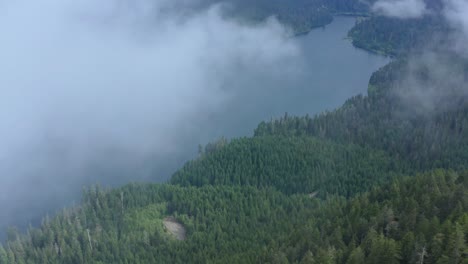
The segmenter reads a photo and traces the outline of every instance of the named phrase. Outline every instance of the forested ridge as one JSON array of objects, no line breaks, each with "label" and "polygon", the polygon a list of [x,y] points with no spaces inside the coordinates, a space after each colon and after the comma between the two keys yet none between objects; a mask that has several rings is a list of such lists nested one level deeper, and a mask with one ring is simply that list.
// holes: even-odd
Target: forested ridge
[{"label": "forested ridge", "polygon": [[282,23],[290,27],[295,34],[304,34],[315,28],[324,26],[332,22],[333,16],[338,14],[355,15],[361,15],[368,16],[369,6],[361,1],[357,0],[296,0],[292,1],[286,0],[258,0],[254,1],[246,0],[229,0],[225,1],[215,0],[201,0],[198,5],[204,7],[214,4],[222,4],[227,15],[244,20],[256,22],[263,21],[269,17],[276,17]]},{"label": "forested ridge", "polygon": [[[358,19],[355,26],[349,31],[348,35],[352,40],[354,46],[376,53],[396,57],[405,56],[412,52],[417,52],[424,48],[429,42],[440,41],[446,37],[446,33],[451,30],[442,14],[444,0],[424,0],[427,10],[426,14],[420,17],[403,19],[396,17],[388,17],[377,14],[370,14],[369,17]],[[442,38],[439,40],[435,39]]]},{"label": "forested ridge", "polygon": [[[187,163],[165,184],[130,184],[116,189],[105,189],[95,186],[84,188],[80,204],[65,209],[53,216],[46,216],[39,227],[30,227],[25,233],[10,227],[7,240],[0,245],[0,263],[262,263],[433,263],[437,264],[468,263],[468,94],[466,90],[468,63],[452,54],[445,53],[436,61],[450,65],[447,71],[454,76],[461,76],[461,81],[431,79],[431,69],[413,62],[419,58],[410,51],[445,26],[431,17],[403,22],[376,16],[371,16],[357,24],[350,34],[357,46],[395,56],[395,60],[373,74],[369,82],[368,94],[352,97],[338,109],[313,116],[296,117],[288,115],[259,124],[253,136],[229,140],[223,138],[200,148],[197,157]],[[253,3],[240,1],[237,6],[256,19],[262,19],[272,13],[285,12],[288,23],[298,23],[297,32],[315,25],[307,16],[317,17],[315,11],[322,10],[323,18],[331,19],[331,14],[367,12],[367,6],[362,6],[359,1],[296,1],[292,4],[276,0],[268,4],[270,9],[263,8],[267,1],[256,1],[257,8],[249,8]],[[186,238],[180,241],[165,228],[164,222],[169,216],[186,229]],[[426,97],[423,103],[410,96],[422,87],[442,91],[445,96]],[[438,1],[428,1],[431,8],[437,8]]]},{"label": "forested ridge", "polygon": [[[425,263],[465,263],[467,255],[466,235],[468,231],[468,196],[466,191],[468,175],[449,171],[437,170],[414,177],[403,177],[381,187],[374,187],[369,191],[348,200],[340,196],[330,195],[322,200],[303,194],[286,195],[272,188],[237,187],[225,185],[197,187],[183,187],[166,184],[129,185],[116,190],[89,189],[84,192],[82,205],[65,210],[52,219],[46,217],[40,229],[33,228],[24,236],[13,230],[9,230],[9,239],[0,250],[0,263],[240,263],[414,263],[421,260]],[[170,214],[187,227],[187,240],[181,241],[175,239],[163,229],[162,218]]]},{"label": "forested ridge", "polygon": [[444,20],[437,16],[431,17],[424,17],[419,19],[403,20],[396,18],[391,18],[380,16],[375,16],[365,19],[360,19],[353,28],[349,31],[348,35],[352,40],[354,46],[373,52],[394,57],[404,55],[411,51],[421,48],[434,38],[438,34],[447,30],[447,25],[445,25]]},{"label": "forested ridge", "polygon": [[199,5],[205,7],[214,3],[223,3],[227,15],[244,20],[256,22],[263,21],[269,17],[276,17],[281,23],[290,27],[295,34],[304,34],[315,28],[325,26],[332,22],[334,15],[350,15],[358,17],[355,26],[349,31],[348,35],[354,46],[376,53],[397,57],[422,48],[429,41],[434,41],[435,37],[443,37],[449,28],[441,13],[443,6],[443,0],[424,0],[428,9],[427,14],[419,18],[404,19],[381,16],[370,9],[376,0],[361,1],[357,0],[262,0],[251,1],[247,0],[229,0],[225,1],[215,0],[202,0]]},{"label": "forested ridge", "polygon": [[272,136],[236,139],[215,151],[202,153],[198,159],[189,162],[172,177],[171,183],[183,186],[228,185],[253,186],[259,188],[273,186],[277,189],[287,194],[302,193],[316,193],[321,198],[331,193],[349,197],[369,189],[378,182],[382,182],[408,170],[409,164],[402,160],[398,161],[392,159],[382,151],[376,151],[355,145],[337,144],[333,142],[305,136],[292,137]]},{"label": "forested ridge", "polygon": [[[383,151],[394,159],[403,159],[410,162],[411,167],[417,170],[436,168],[444,168],[467,169],[468,151],[468,100],[464,88],[448,97],[440,96],[432,99],[433,109],[421,113],[417,107],[417,101],[407,101],[404,94],[399,94],[398,89],[410,88],[399,83],[406,71],[405,60],[397,60],[374,73],[370,80],[368,97],[360,95],[350,99],[339,109],[313,117],[286,117],[268,122],[262,122],[255,131],[255,135],[259,137],[267,135],[300,136],[307,135],[343,143],[353,144]],[[462,65],[461,71],[468,69],[467,65]],[[439,89],[449,90],[443,86]],[[423,68],[421,75],[425,75]]]}]

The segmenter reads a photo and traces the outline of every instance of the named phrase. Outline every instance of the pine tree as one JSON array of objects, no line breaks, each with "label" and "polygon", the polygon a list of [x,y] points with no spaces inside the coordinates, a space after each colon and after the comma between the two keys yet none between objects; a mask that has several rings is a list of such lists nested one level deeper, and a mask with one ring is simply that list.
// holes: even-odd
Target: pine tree
[{"label": "pine tree", "polygon": [[351,253],[347,261],[346,260],[346,264],[360,264],[365,263],[365,255],[363,251],[360,247],[356,247]]}]

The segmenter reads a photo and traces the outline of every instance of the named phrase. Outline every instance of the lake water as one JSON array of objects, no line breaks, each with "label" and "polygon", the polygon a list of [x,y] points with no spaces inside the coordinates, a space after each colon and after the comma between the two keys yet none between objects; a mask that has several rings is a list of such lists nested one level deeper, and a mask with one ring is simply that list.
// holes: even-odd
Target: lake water
[{"label": "lake water", "polygon": [[260,78],[256,77],[254,86],[248,76],[239,76],[229,85],[237,90],[220,112],[210,113],[196,127],[180,132],[180,142],[173,153],[164,153],[157,157],[152,157],[138,166],[124,167],[117,161],[102,170],[95,169],[84,179],[70,187],[58,186],[61,192],[54,195],[43,195],[49,197],[34,202],[26,200],[17,202],[18,208],[11,218],[0,221],[0,238],[5,224],[15,224],[23,227],[29,222],[38,223],[38,219],[44,215],[44,211],[52,211],[69,203],[73,200],[78,200],[82,185],[88,185],[98,182],[102,185],[121,185],[131,181],[160,182],[166,181],[177,168],[196,156],[199,144],[205,144],[224,136],[228,138],[252,135],[255,128],[261,121],[282,116],[286,111],[291,115],[315,114],[338,107],[352,96],[366,93],[369,78],[375,70],[389,62],[388,58],[376,55],[354,48],[350,41],[346,39],[347,32],[353,25],[356,18],[346,17],[336,17],[333,23],[323,28],[316,29],[307,34],[294,39],[302,52],[301,70],[292,78],[272,77]]},{"label": "lake water", "polygon": [[259,89],[250,89],[231,102],[227,111],[213,116],[213,126],[207,134],[211,138],[223,136],[233,137],[251,135],[254,129],[260,121],[282,116],[286,112],[293,115],[311,115],[328,110],[332,110],[338,107],[351,97],[360,94],[366,94],[369,79],[372,73],[389,62],[388,58],[370,53],[352,46],[351,41],[346,39],[348,30],[355,24],[355,17],[336,17],[333,23],[323,28],[313,30],[307,35],[299,36],[297,40],[304,56],[302,73],[296,80],[267,80],[263,83],[258,84]]},{"label": "lake water", "polygon": [[348,99],[353,96],[367,93],[368,82],[372,73],[389,62],[389,58],[374,54],[355,48],[347,37],[347,32],[352,28],[356,19],[352,17],[335,17],[334,21],[325,27],[313,30],[308,34],[295,38],[301,50],[303,57],[301,73],[294,79],[263,79],[254,87],[246,81],[246,86],[242,84],[243,77],[236,81],[237,89],[241,89],[225,108],[222,112],[213,113],[198,127],[198,131],[189,130],[183,144],[186,148],[183,153],[174,156],[164,162],[165,166],[159,166],[155,175],[169,175],[183,164],[182,160],[187,160],[194,157],[199,143],[205,144],[221,137],[229,138],[253,135],[253,131],[261,121],[283,116],[286,112],[290,115],[312,115],[339,107]]}]

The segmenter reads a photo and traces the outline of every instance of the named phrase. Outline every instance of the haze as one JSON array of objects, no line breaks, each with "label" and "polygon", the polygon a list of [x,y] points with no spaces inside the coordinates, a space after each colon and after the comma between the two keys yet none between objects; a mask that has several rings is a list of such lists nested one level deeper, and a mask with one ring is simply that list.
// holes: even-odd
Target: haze
[{"label": "haze", "polygon": [[272,19],[259,25],[245,26],[222,17],[222,6],[213,6],[205,10],[193,11],[187,7],[187,1],[83,0],[2,0],[0,4],[0,73],[0,205],[2,209],[0,225],[26,223],[45,207],[64,206],[64,199],[78,193],[83,185],[111,180],[112,184],[121,184],[131,179],[158,178],[142,163],[178,152],[184,146],[180,143],[188,136],[197,137],[197,128],[208,113],[217,111],[236,94],[236,87],[232,82],[237,77],[249,72],[248,86],[257,83],[255,72],[262,78],[269,76],[293,76],[299,68],[300,52],[295,43],[288,38],[289,32]]},{"label": "haze", "polygon": [[[468,59],[468,0],[442,0],[442,9],[437,12],[433,10],[429,11],[426,2],[421,0],[379,0],[373,6],[374,11],[389,17],[404,19],[415,18],[421,18],[425,16],[440,16],[451,30],[449,37],[445,36],[441,37],[436,34],[419,52],[407,57],[408,65],[405,69],[405,76],[397,82],[396,93],[405,103],[405,114],[415,115],[430,115],[456,107],[457,101],[452,98],[464,98],[468,97],[466,69],[456,62],[455,58]],[[425,69],[427,76],[420,76],[421,69]]]}]

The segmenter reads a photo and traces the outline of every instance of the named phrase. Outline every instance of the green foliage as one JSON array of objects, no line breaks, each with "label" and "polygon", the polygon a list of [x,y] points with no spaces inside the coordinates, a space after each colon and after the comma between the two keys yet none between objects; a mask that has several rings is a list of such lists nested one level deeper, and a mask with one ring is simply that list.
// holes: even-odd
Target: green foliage
[{"label": "green foliage", "polygon": [[[115,190],[104,190],[97,185],[83,191],[82,203],[77,207],[66,209],[52,218],[45,217],[40,228],[32,228],[24,235],[13,228],[8,231],[8,239],[0,248],[0,263],[274,263],[462,263],[468,258],[468,172],[463,172],[467,167],[467,109],[462,99],[454,107],[420,117],[398,114],[402,102],[394,93],[395,82],[402,78],[405,61],[395,61],[371,77],[372,92],[366,97],[361,96],[350,99],[341,109],[314,117],[286,117],[259,125],[253,138],[223,139],[200,148],[199,158],[187,163],[173,178],[169,184],[131,184]],[[163,222],[168,216],[178,220],[186,230],[186,240],[175,240],[164,227]]]},{"label": "green foliage", "polygon": [[[400,114],[402,102],[394,93],[395,82],[402,78],[405,61],[395,61],[371,77],[372,92],[366,97],[361,96],[350,99],[341,109],[314,117],[286,117],[259,125],[253,138],[224,139],[200,148],[199,157],[185,165],[168,184],[132,184],[113,190],[104,190],[97,185],[84,190],[82,202],[79,206],[63,210],[52,218],[46,217],[39,228],[32,228],[24,235],[13,228],[8,231],[8,239],[0,248],[0,263],[260,263],[465,263],[468,256],[468,181],[467,162],[468,136],[467,107],[463,100],[459,100],[453,107],[418,117]],[[163,226],[167,216],[176,219],[186,230],[186,240],[175,240]]]},{"label": "green foliage", "polygon": [[229,0],[225,1],[215,0],[202,0],[201,6],[206,6],[215,3],[222,3],[226,5],[227,14],[234,17],[244,20],[256,22],[263,21],[269,17],[275,16],[282,23],[291,27],[295,34],[303,34],[309,32],[311,29],[324,26],[332,22],[334,14],[345,14],[349,15],[358,14],[366,14],[368,10],[368,6],[358,0],[266,0],[258,0],[254,1],[248,0]]},{"label": "green foliage", "polygon": [[[96,186],[84,190],[81,205],[64,210],[51,218],[45,216],[39,228],[30,228],[24,235],[14,228],[8,230],[8,238],[0,247],[0,264],[33,263],[309,263],[468,263],[468,104],[465,97],[451,97],[450,107],[439,107],[431,113],[415,113],[410,111],[395,87],[402,88],[409,63],[400,58],[373,74],[369,84],[369,95],[352,97],[340,109],[313,117],[285,117],[260,124],[253,138],[242,138],[229,141],[224,138],[199,149],[199,157],[182,167],[167,184],[131,184],[109,191]],[[332,0],[298,0],[246,1],[236,3],[236,13],[257,21],[273,15],[294,26],[296,32],[306,31],[315,26],[328,23],[333,13],[360,13],[368,10],[360,1]],[[433,28],[437,21],[435,17],[403,22],[377,17],[358,23],[351,33],[356,45],[388,54],[401,54],[441,28]],[[166,218],[175,219],[186,229],[186,240],[175,240],[163,226]],[[468,66],[452,58],[455,73],[465,73]],[[429,76],[427,69],[417,69],[417,76]],[[429,8],[436,10],[438,1],[429,0]]]},{"label": "green foliage", "polygon": [[[4,263],[224,263],[398,263],[413,263],[406,258],[417,257],[422,247],[426,250],[428,259],[458,263],[466,257],[468,226],[468,194],[466,190],[468,173],[462,174],[439,170],[414,177],[401,178],[390,184],[359,195],[349,200],[335,196],[322,200],[303,195],[286,195],[271,188],[259,190],[253,187],[220,186],[182,187],[171,185],[132,184],[116,190],[107,191],[95,188],[85,191],[82,206],[65,210],[52,219],[45,221],[40,229],[32,229],[27,233],[7,242],[0,250],[0,260]],[[174,240],[164,231],[162,221],[167,214],[176,217],[187,229],[187,239],[183,241]],[[125,194],[122,209],[121,193]]]},{"label": "green foliage", "polygon": [[[417,52],[422,48],[426,48],[427,44],[436,41],[442,41],[451,30],[443,16],[443,1],[439,0],[424,0],[428,9],[430,14],[417,18],[408,18],[406,19],[381,16],[375,14],[369,17],[359,19],[354,27],[349,31],[348,35],[352,40],[354,46],[376,53],[396,57],[401,57],[413,52]],[[377,0],[371,0],[367,2],[373,3]]]},{"label": "green foliage", "polygon": [[[305,135],[328,140],[343,144],[355,144],[365,148],[383,151],[399,164],[400,160],[409,161],[410,167],[406,174],[437,168],[451,168],[460,170],[467,169],[468,151],[468,99],[464,93],[446,98],[432,98],[431,104],[437,106],[433,111],[419,112],[414,110],[412,102],[407,100],[402,96],[411,86],[401,82],[405,77],[407,61],[398,60],[382,68],[371,77],[369,96],[357,96],[349,100],[340,108],[332,112],[324,113],[313,118],[308,116],[302,117],[294,117],[286,116],[280,119],[261,123],[255,131],[255,137],[261,137],[274,135],[288,137],[301,136]],[[420,74],[424,76],[424,68]],[[439,89],[447,89],[443,85]],[[398,91],[395,87],[400,87]],[[441,107],[445,105],[450,107]]]},{"label": "green foliage", "polygon": [[415,50],[424,46],[438,34],[442,33],[448,29],[443,20],[438,17],[434,17],[430,16],[419,19],[404,20],[397,18],[390,18],[378,16],[374,16],[367,19],[362,19],[352,28],[348,34],[353,41],[354,46],[380,54],[392,56],[398,56],[406,54],[410,51]]},{"label": "green foliage", "polygon": [[303,136],[293,137],[268,136],[262,137],[236,139],[229,143],[188,163],[172,177],[171,183],[183,186],[226,185],[254,186],[258,188],[274,187],[288,194],[297,193],[317,193],[320,197],[324,197],[328,194],[337,194],[348,196],[367,190],[375,184],[386,181],[399,172],[404,170],[405,163],[401,161],[398,165],[381,151],[375,151],[355,145],[343,145],[310,137]]}]

